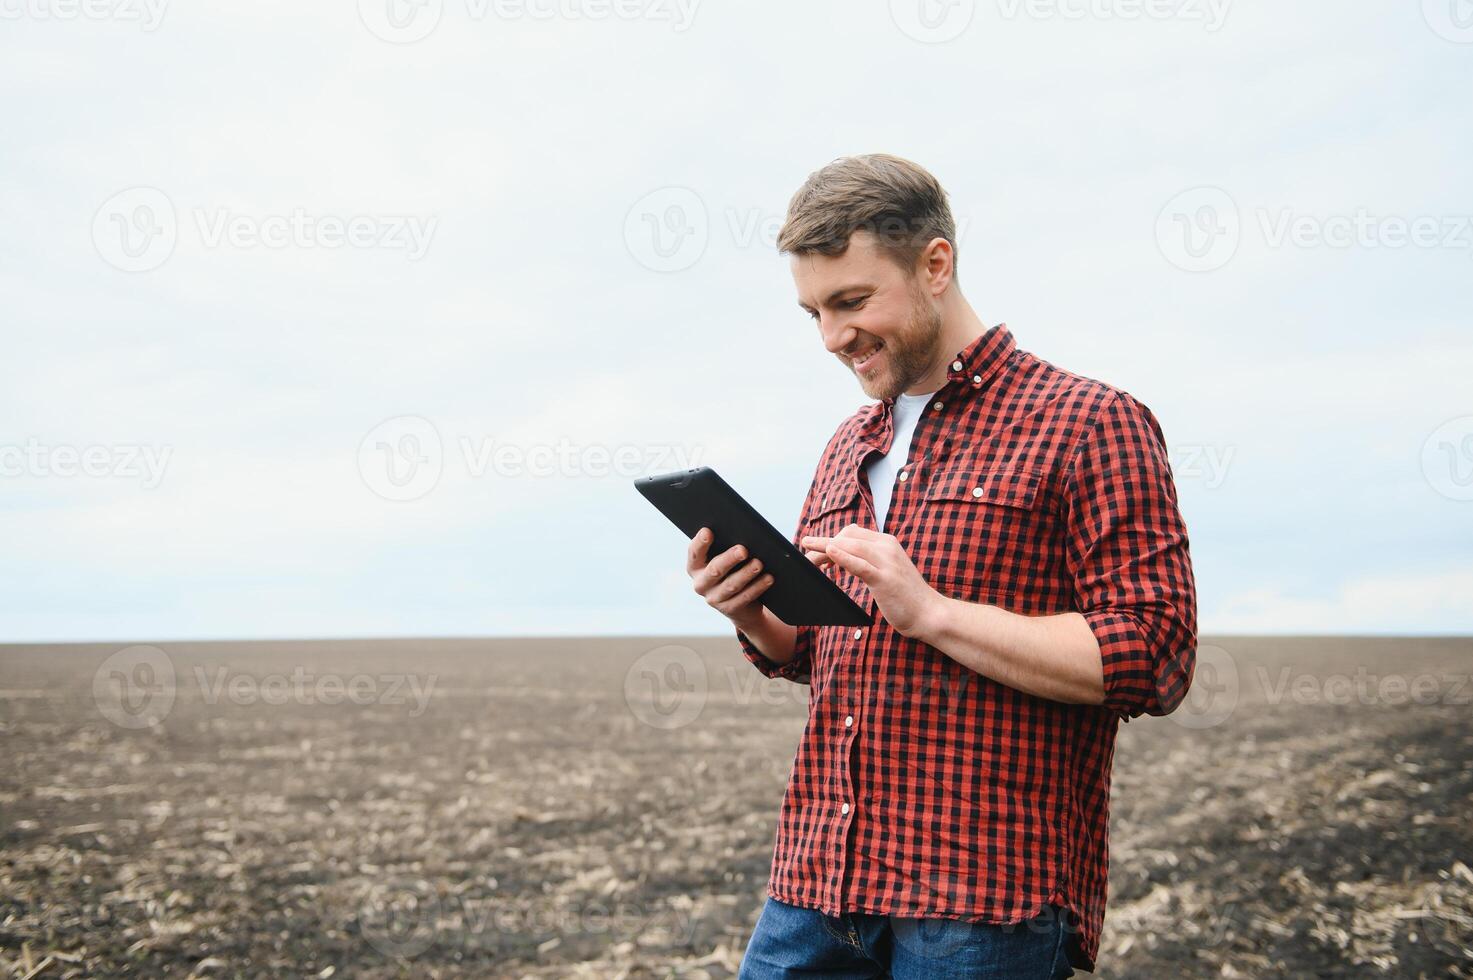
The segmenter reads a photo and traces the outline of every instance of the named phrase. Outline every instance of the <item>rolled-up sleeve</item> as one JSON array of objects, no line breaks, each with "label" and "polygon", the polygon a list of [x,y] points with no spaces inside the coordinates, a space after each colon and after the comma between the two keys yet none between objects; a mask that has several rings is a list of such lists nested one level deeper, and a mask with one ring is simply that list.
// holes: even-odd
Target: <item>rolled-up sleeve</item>
[{"label": "rolled-up sleeve", "polygon": [[805,684],[810,682],[812,649],[817,627],[799,626],[797,630],[794,659],[786,663],[779,664],[767,658],[741,630],[737,630],[737,637],[745,656],[761,673],[770,678],[781,678]]},{"label": "rolled-up sleeve", "polygon": [[1103,668],[1104,704],[1127,721],[1142,714],[1165,715],[1174,710],[1186,696],[1195,668],[1197,617],[1195,585],[1186,530],[1182,519],[1161,428],[1149,409],[1127,393],[1113,392],[1099,410],[1093,428],[1083,437],[1064,488],[1069,537],[1068,560],[1074,581],[1076,607],[1089,624],[1099,644]]}]

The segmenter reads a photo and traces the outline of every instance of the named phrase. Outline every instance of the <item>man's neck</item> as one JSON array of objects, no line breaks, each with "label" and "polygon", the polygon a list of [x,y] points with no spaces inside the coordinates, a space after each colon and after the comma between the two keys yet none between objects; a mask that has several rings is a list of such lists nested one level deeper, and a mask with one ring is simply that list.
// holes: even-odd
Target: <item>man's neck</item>
[{"label": "man's neck", "polygon": [[934,362],[924,376],[906,390],[906,394],[923,394],[936,391],[945,385],[952,360],[956,353],[964,349],[988,329],[959,291],[955,291],[946,299],[942,314],[942,328]]}]

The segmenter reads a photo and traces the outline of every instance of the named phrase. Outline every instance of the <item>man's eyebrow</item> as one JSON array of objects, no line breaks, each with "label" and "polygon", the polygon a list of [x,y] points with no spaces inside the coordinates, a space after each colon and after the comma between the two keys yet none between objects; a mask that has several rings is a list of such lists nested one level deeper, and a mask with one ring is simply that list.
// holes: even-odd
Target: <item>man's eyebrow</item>
[{"label": "man's eyebrow", "polygon": [[[824,301],[824,305],[829,305],[836,301],[839,297],[851,291],[863,289],[870,289],[874,288],[871,284],[863,283],[857,283],[844,286],[832,291]],[[812,311],[811,307],[799,300],[798,305],[806,311]]]}]

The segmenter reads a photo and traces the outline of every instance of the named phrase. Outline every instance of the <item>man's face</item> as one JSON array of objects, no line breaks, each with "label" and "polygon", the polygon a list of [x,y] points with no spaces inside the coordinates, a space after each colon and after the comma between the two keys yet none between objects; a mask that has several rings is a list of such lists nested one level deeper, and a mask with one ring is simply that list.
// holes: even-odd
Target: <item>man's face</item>
[{"label": "man's face", "polygon": [[871,232],[855,231],[845,252],[840,256],[793,255],[791,265],[800,305],[816,321],[825,346],[853,371],[866,395],[876,399],[892,398],[910,388],[929,372],[937,357],[942,325],[940,312],[923,288],[919,275],[907,273],[878,247]]}]

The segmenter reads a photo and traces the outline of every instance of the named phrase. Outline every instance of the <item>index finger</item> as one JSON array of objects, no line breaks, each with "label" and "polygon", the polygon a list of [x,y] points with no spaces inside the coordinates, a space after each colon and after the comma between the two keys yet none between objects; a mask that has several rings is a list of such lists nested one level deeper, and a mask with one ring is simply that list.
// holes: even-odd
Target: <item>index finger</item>
[{"label": "index finger", "polygon": [[851,523],[841,528],[837,534],[826,536],[805,536],[800,539],[800,546],[807,547],[810,543],[814,548],[826,549],[829,543],[841,537],[847,540],[856,538],[866,540],[882,536],[880,533],[855,523]]}]

